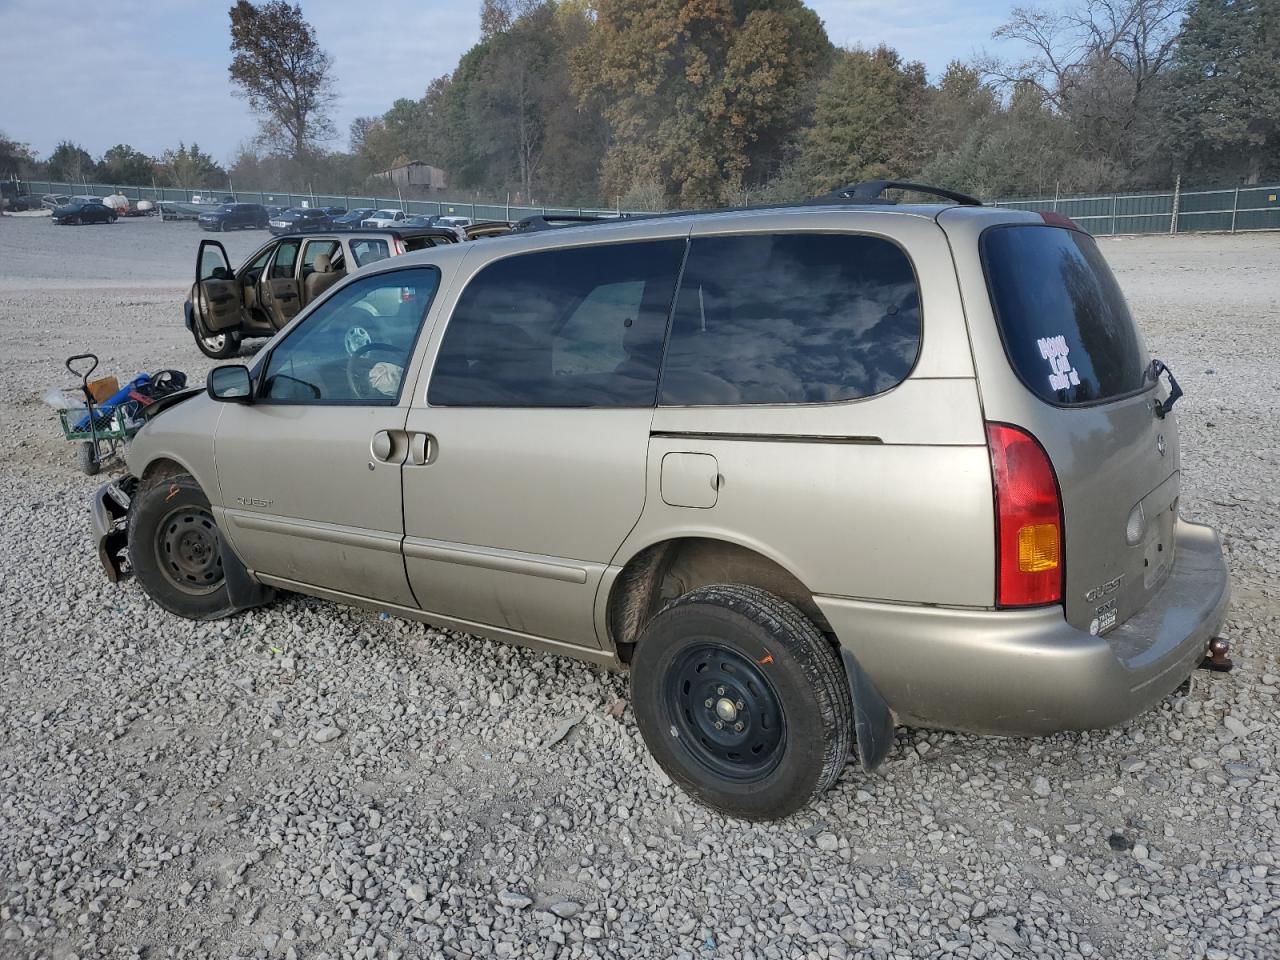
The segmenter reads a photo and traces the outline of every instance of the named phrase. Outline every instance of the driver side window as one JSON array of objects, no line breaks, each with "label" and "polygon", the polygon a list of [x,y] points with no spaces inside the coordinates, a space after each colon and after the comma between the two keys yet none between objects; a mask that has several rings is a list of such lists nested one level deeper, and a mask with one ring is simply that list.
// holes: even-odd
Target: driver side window
[{"label": "driver side window", "polygon": [[432,267],[418,267],[365,277],[346,285],[295,326],[268,357],[258,400],[282,403],[392,405],[398,402],[403,381],[423,320],[439,284],[439,272]]}]

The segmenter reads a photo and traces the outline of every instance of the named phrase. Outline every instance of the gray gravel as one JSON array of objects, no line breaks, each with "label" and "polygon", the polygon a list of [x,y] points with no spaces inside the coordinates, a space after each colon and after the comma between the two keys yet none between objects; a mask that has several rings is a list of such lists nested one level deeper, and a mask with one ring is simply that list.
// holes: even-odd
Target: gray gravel
[{"label": "gray gravel", "polygon": [[[849,770],[823,802],[782,824],[747,825],[712,815],[683,797],[649,762],[629,709],[611,709],[628,694],[625,679],[575,663],[299,597],[220,623],[194,624],[163,614],[132,583],[111,587],[98,570],[87,531],[86,494],[92,489],[37,397],[47,385],[67,383],[62,357],[92,347],[116,373],[181,365],[199,380],[208,367],[180,326],[180,307],[199,234],[191,225],[129,220],[108,227],[56,228],[37,218],[0,218],[0,624],[0,958],[264,957],[306,958],[489,957],[1280,957],[1280,591],[1280,426],[1280,235],[1104,241],[1153,346],[1188,390],[1178,409],[1184,440],[1183,513],[1218,524],[1226,537],[1237,596],[1229,626],[1238,669],[1228,676],[1197,673],[1193,686],[1121,730],[1008,741],[904,728],[880,776]],[[229,238],[237,260],[263,237],[245,233]]]}]

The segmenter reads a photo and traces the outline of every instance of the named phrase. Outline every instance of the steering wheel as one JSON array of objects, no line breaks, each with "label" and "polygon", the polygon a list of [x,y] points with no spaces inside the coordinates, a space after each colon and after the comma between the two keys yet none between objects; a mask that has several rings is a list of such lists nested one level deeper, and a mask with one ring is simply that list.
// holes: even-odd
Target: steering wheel
[{"label": "steering wheel", "polygon": [[[403,367],[397,362],[375,360],[368,354],[379,351],[392,354],[398,361],[403,351],[391,344],[376,341],[364,344],[348,357],[346,365],[346,377],[353,394],[359,400],[382,400],[394,398],[399,391],[400,381],[403,375]],[[391,368],[394,372],[394,389],[389,392],[376,384],[375,370],[382,367]],[[391,371],[381,371],[385,377]]]}]

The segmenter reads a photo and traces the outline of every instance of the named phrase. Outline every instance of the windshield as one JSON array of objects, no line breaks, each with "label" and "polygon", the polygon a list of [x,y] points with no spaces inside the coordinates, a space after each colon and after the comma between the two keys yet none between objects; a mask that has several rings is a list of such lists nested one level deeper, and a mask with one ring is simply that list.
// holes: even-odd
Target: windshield
[{"label": "windshield", "polygon": [[1138,392],[1144,387],[1148,362],[1146,350],[1117,283],[1092,237],[1078,230],[1027,224],[992,227],[981,235],[980,250],[994,311],[1008,359],[1023,383],[1041,399],[1060,406],[1083,405],[1107,401]]},{"label": "windshield", "polygon": [[379,210],[373,215],[377,218],[384,219],[393,219],[396,215],[398,211],[388,210]]}]

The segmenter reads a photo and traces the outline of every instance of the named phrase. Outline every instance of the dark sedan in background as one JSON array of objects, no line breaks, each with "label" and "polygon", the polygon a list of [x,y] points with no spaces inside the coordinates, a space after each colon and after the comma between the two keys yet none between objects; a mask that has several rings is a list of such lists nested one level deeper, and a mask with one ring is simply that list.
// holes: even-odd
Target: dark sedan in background
[{"label": "dark sedan in background", "polygon": [[268,225],[271,233],[277,235],[303,229],[320,228],[325,228],[329,226],[331,221],[330,215],[323,209],[315,208],[291,208],[282,213],[270,218]]},{"label": "dark sedan in background", "polygon": [[118,217],[117,211],[103,204],[99,199],[73,198],[68,204],[55,208],[52,213],[52,223],[59,224],[114,223]]},{"label": "dark sedan in background", "polygon": [[250,203],[227,203],[212,211],[200,215],[197,219],[200,228],[209,231],[224,231],[236,229],[265,229],[268,225],[269,215],[266,208],[260,204]]},{"label": "dark sedan in background", "polygon": [[374,212],[374,208],[356,208],[332,219],[332,224],[334,227],[359,228],[362,221]]}]

